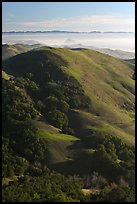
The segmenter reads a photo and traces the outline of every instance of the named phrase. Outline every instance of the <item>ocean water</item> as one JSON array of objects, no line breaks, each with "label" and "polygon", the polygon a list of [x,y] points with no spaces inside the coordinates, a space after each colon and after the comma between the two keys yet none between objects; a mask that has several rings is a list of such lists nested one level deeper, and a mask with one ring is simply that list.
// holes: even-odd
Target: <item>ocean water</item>
[{"label": "ocean water", "polygon": [[3,44],[8,43],[21,43],[34,44],[38,43],[49,46],[60,47],[68,46],[71,47],[80,47],[85,46],[89,47],[106,48],[117,50],[122,50],[126,51],[135,52],[135,34],[133,33],[80,33],[76,34],[66,33],[24,33],[18,34],[20,33],[10,34],[12,33],[9,34],[5,33],[7,34],[2,34],[2,42]]}]

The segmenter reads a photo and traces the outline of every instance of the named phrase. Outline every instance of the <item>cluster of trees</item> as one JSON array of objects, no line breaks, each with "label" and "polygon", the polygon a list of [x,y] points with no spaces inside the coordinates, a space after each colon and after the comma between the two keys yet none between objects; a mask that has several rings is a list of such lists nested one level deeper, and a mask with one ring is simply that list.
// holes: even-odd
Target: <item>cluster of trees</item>
[{"label": "cluster of trees", "polygon": [[13,149],[11,149],[10,145],[13,145],[9,143],[13,142],[12,143],[14,142],[12,141],[8,138],[2,138],[2,176],[5,177],[11,177],[15,175],[20,175],[25,174],[23,173],[27,170],[29,163],[25,158],[15,155],[14,156]]},{"label": "cluster of trees", "polygon": [[39,118],[40,114],[34,107],[34,103],[31,99],[27,94],[24,89],[19,88],[15,83],[13,80],[4,80],[3,78],[2,83],[2,118],[6,120],[5,116],[6,117],[10,117],[13,118],[17,120],[27,120]]},{"label": "cluster of trees", "polygon": [[21,175],[27,171],[30,167],[31,166],[38,168],[44,168],[45,164],[46,153],[47,149],[46,147],[46,143],[44,139],[38,137],[38,131],[37,129],[31,121],[16,121],[12,119],[7,120],[8,124],[6,131],[5,132],[3,127],[3,139],[2,148],[3,152],[2,156],[3,164],[3,177],[7,177],[17,175]]},{"label": "cluster of trees", "polygon": [[134,181],[135,173],[135,148],[125,143],[119,138],[115,136],[109,135],[106,133],[100,131],[92,130],[91,130],[89,134],[81,139],[80,143],[81,143],[87,148],[93,150],[92,154],[86,154],[86,157],[90,159],[90,162],[91,166],[88,170],[96,171],[101,175],[108,179],[110,181],[116,181],[120,178],[123,178],[129,185],[134,187],[135,185]]},{"label": "cluster of trees", "polygon": [[135,202],[135,189],[131,187],[121,186],[116,186],[110,187],[112,186],[109,186],[105,187],[98,195],[97,193],[93,195],[91,195],[89,200],[92,202]]},{"label": "cluster of trees", "polygon": [[[18,77],[14,79],[15,86],[19,87],[22,91],[22,93],[24,89],[31,97],[34,102],[33,111],[30,112],[34,114],[34,110],[36,110],[42,114],[48,122],[55,126],[59,128],[65,133],[70,134],[74,134],[74,132],[71,128],[69,122],[69,110],[72,108],[76,108],[80,109],[83,108],[85,109],[90,107],[90,99],[85,95],[83,90],[80,84],[72,77],[65,74],[63,74],[63,80],[61,81],[57,80],[53,80],[53,79],[50,75],[50,73],[46,72],[48,76],[48,81],[46,76],[45,75],[45,80],[43,83],[37,79],[37,82],[34,77],[32,73],[27,73],[25,77]],[[25,107],[22,107],[21,111],[22,110],[24,111]],[[23,115],[22,112],[21,115]]]},{"label": "cluster of trees", "polygon": [[31,176],[26,175],[23,177],[18,178],[18,181],[11,181],[7,187],[6,183],[3,187],[3,201],[8,202],[79,202],[85,200],[84,196],[81,191],[81,185],[80,183],[75,181],[76,180],[70,180],[67,178],[61,175],[54,172],[51,173],[49,170],[44,170],[46,171],[43,171],[42,175],[35,175],[35,172],[31,171]]}]

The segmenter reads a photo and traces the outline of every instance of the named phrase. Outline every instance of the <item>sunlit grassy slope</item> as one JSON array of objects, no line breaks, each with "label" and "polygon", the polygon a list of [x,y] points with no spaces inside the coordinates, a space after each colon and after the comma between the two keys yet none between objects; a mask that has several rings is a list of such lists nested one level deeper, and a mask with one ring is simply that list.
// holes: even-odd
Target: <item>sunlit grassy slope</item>
[{"label": "sunlit grassy slope", "polygon": [[[62,48],[54,48],[42,47],[30,52],[16,56],[8,62],[8,66],[3,68],[11,74],[16,73],[23,72],[18,68],[22,66],[26,69],[29,69],[28,62],[33,59],[33,64],[37,64],[36,60],[40,60],[40,63],[45,60],[53,60],[55,64],[58,63],[62,71],[72,76],[79,81],[83,88],[86,94],[90,97],[91,101],[91,110],[88,112],[81,110],[72,110],[70,114],[70,121],[72,126],[77,134],[76,137],[83,137],[85,133],[85,130],[95,126],[98,130],[103,129],[109,133],[120,137],[130,144],[134,144],[134,111],[135,89],[135,81],[131,79],[134,72],[134,65],[131,64],[124,61],[96,51],[88,50],[84,49],[78,50],[74,50]],[[18,67],[17,69],[12,71],[10,67],[10,63],[14,69],[14,64]],[[61,64],[60,65],[60,59],[67,63]],[[33,56],[33,52],[35,52],[35,59]],[[53,134],[52,137],[58,137]],[[49,135],[46,136],[49,138]],[[53,56],[50,58],[48,57]]]},{"label": "sunlit grassy slope", "polygon": [[79,139],[71,135],[64,134],[60,133],[60,131],[59,129],[52,126],[48,124],[43,121],[33,121],[36,126],[38,129],[39,136],[40,138],[44,138],[46,141],[48,150],[47,151],[47,163],[49,167],[52,164],[60,162],[66,162],[72,159],[73,157],[72,153],[74,153],[68,148],[76,142],[74,141],[78,141]]},{"label": "sunlit grassy slope", "polygon": [[[105,127],[107,131],[121,137],[126,141],[133,144],[134,142],[134,119],[135,81],[131,78],[134,71],[134,65],[129,64],[122,60],[112,57],[108,55],[102,54],[96,51],[88,50],[53,49],[52,48],[52,52],[62,57],[68,64],[67,66],[62,68],[65,72],[75,77],[82,85],[86,94],[90,97],[92,105],[91,114],[83,111],[76,111],[77,115],[76,120],[73,120],[75,113],[72,114],[72,123],[76,130],[88,128],[88,126]],[[47,48],[41,48],[41,50],[47,50]],[[79,125],[80,121],[81,125]],[[79,120],[78,125],[77,124]]]}]

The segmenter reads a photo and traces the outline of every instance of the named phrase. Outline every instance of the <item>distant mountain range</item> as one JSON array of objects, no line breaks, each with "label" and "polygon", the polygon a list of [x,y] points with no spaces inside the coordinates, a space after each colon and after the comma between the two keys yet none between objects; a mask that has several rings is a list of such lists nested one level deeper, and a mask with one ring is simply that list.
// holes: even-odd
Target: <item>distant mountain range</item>
[{"label": "distant mountain range", "polygon": [[2,32],[2,34],[11,34],[16,33],[14,34],[19,33],[135,33],[133,32],[124,32],[116,31],[118,32],[108,31],[104,32],[100,31],[96,31],[84,32],[76,31],[78,32],[74,31],[63,31],[57,30],[53,30],[51,31],[10,31]]}]

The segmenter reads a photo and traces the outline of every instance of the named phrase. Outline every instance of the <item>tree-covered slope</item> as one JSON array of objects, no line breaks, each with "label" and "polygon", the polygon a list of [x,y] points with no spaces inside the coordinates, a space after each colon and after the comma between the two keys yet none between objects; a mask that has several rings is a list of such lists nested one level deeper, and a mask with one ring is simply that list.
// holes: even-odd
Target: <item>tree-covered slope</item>
[{"label": "tree-covered slope", "polygon": [[[10,59],[5,62],[4,66],[4,70],[11,74],[19,77],[23,76],[27,77],[27,73],[32,74],[32,80],[41,85],[39,86],[44,86],[47,82],[53,80],[62,84],[64,89],[67,85],[66,80],[70,81],[70,77],[75,80],[75,87],[69,84],[68,86],[71,91],[69,90],[67,94],[71,97],[72,101],[68,103],[70,104],[72,102],[71,108],[78,109],[76,103],[78,104],[75,99],[76,95],[74,89],[78,90],[80,86],[83,93],[87,96],[90,101],[90,107],[86,110],[89,114],[85,113],[83,118],[83,112],[79,112],[79,118],[81,118],[83,126],[83,130],[88,128],[84,121],[88,120],[90,122],[88,124],[92,126],[98,120],[98,126],[102,127],[103,126],[108,127],[108,131],[113,132],[129,142],[134,143],[134,101],[135,95],[134,80],[132,80],[132,75],[134,72],[134,65],[131,65],[121,60],[112,57],[107,55],[102,54],[98,52],[89,50],[78,50],[46,48],[43,47],[30,52],[19,55]],[[72,125],[75,130],[75,124],[72,124]],[[79,96],[79,101],[83,100]],[[96,121],[94,118],[96,115]],[[72,91],[73,93],[73,98],[72,95]],[[67,78],[68,76],[69,80]]]},{"label": "tree-covered slope", "polygon": [[[134,89],[134,81],[131,77],[134,72],[134,66],[128,63],[98,52],[89,50],[81,50],[59,49],[43,47],[25,53],[19,54],[3,62],[2,83],[2,150],[3,200],[13,202],[18,201],[58,202],[56,201],[67,202],[108,201],[112,202],[121,200],[121,202],[130,201],[134,201],[134,166],[135,160],[134,137],[134,100],[135,96]],[[89,195],[84,195],[82,189],[88,189],[91,188]],[[119,195],[121,191],[120,198],[114,196],[115,192]]]}]

